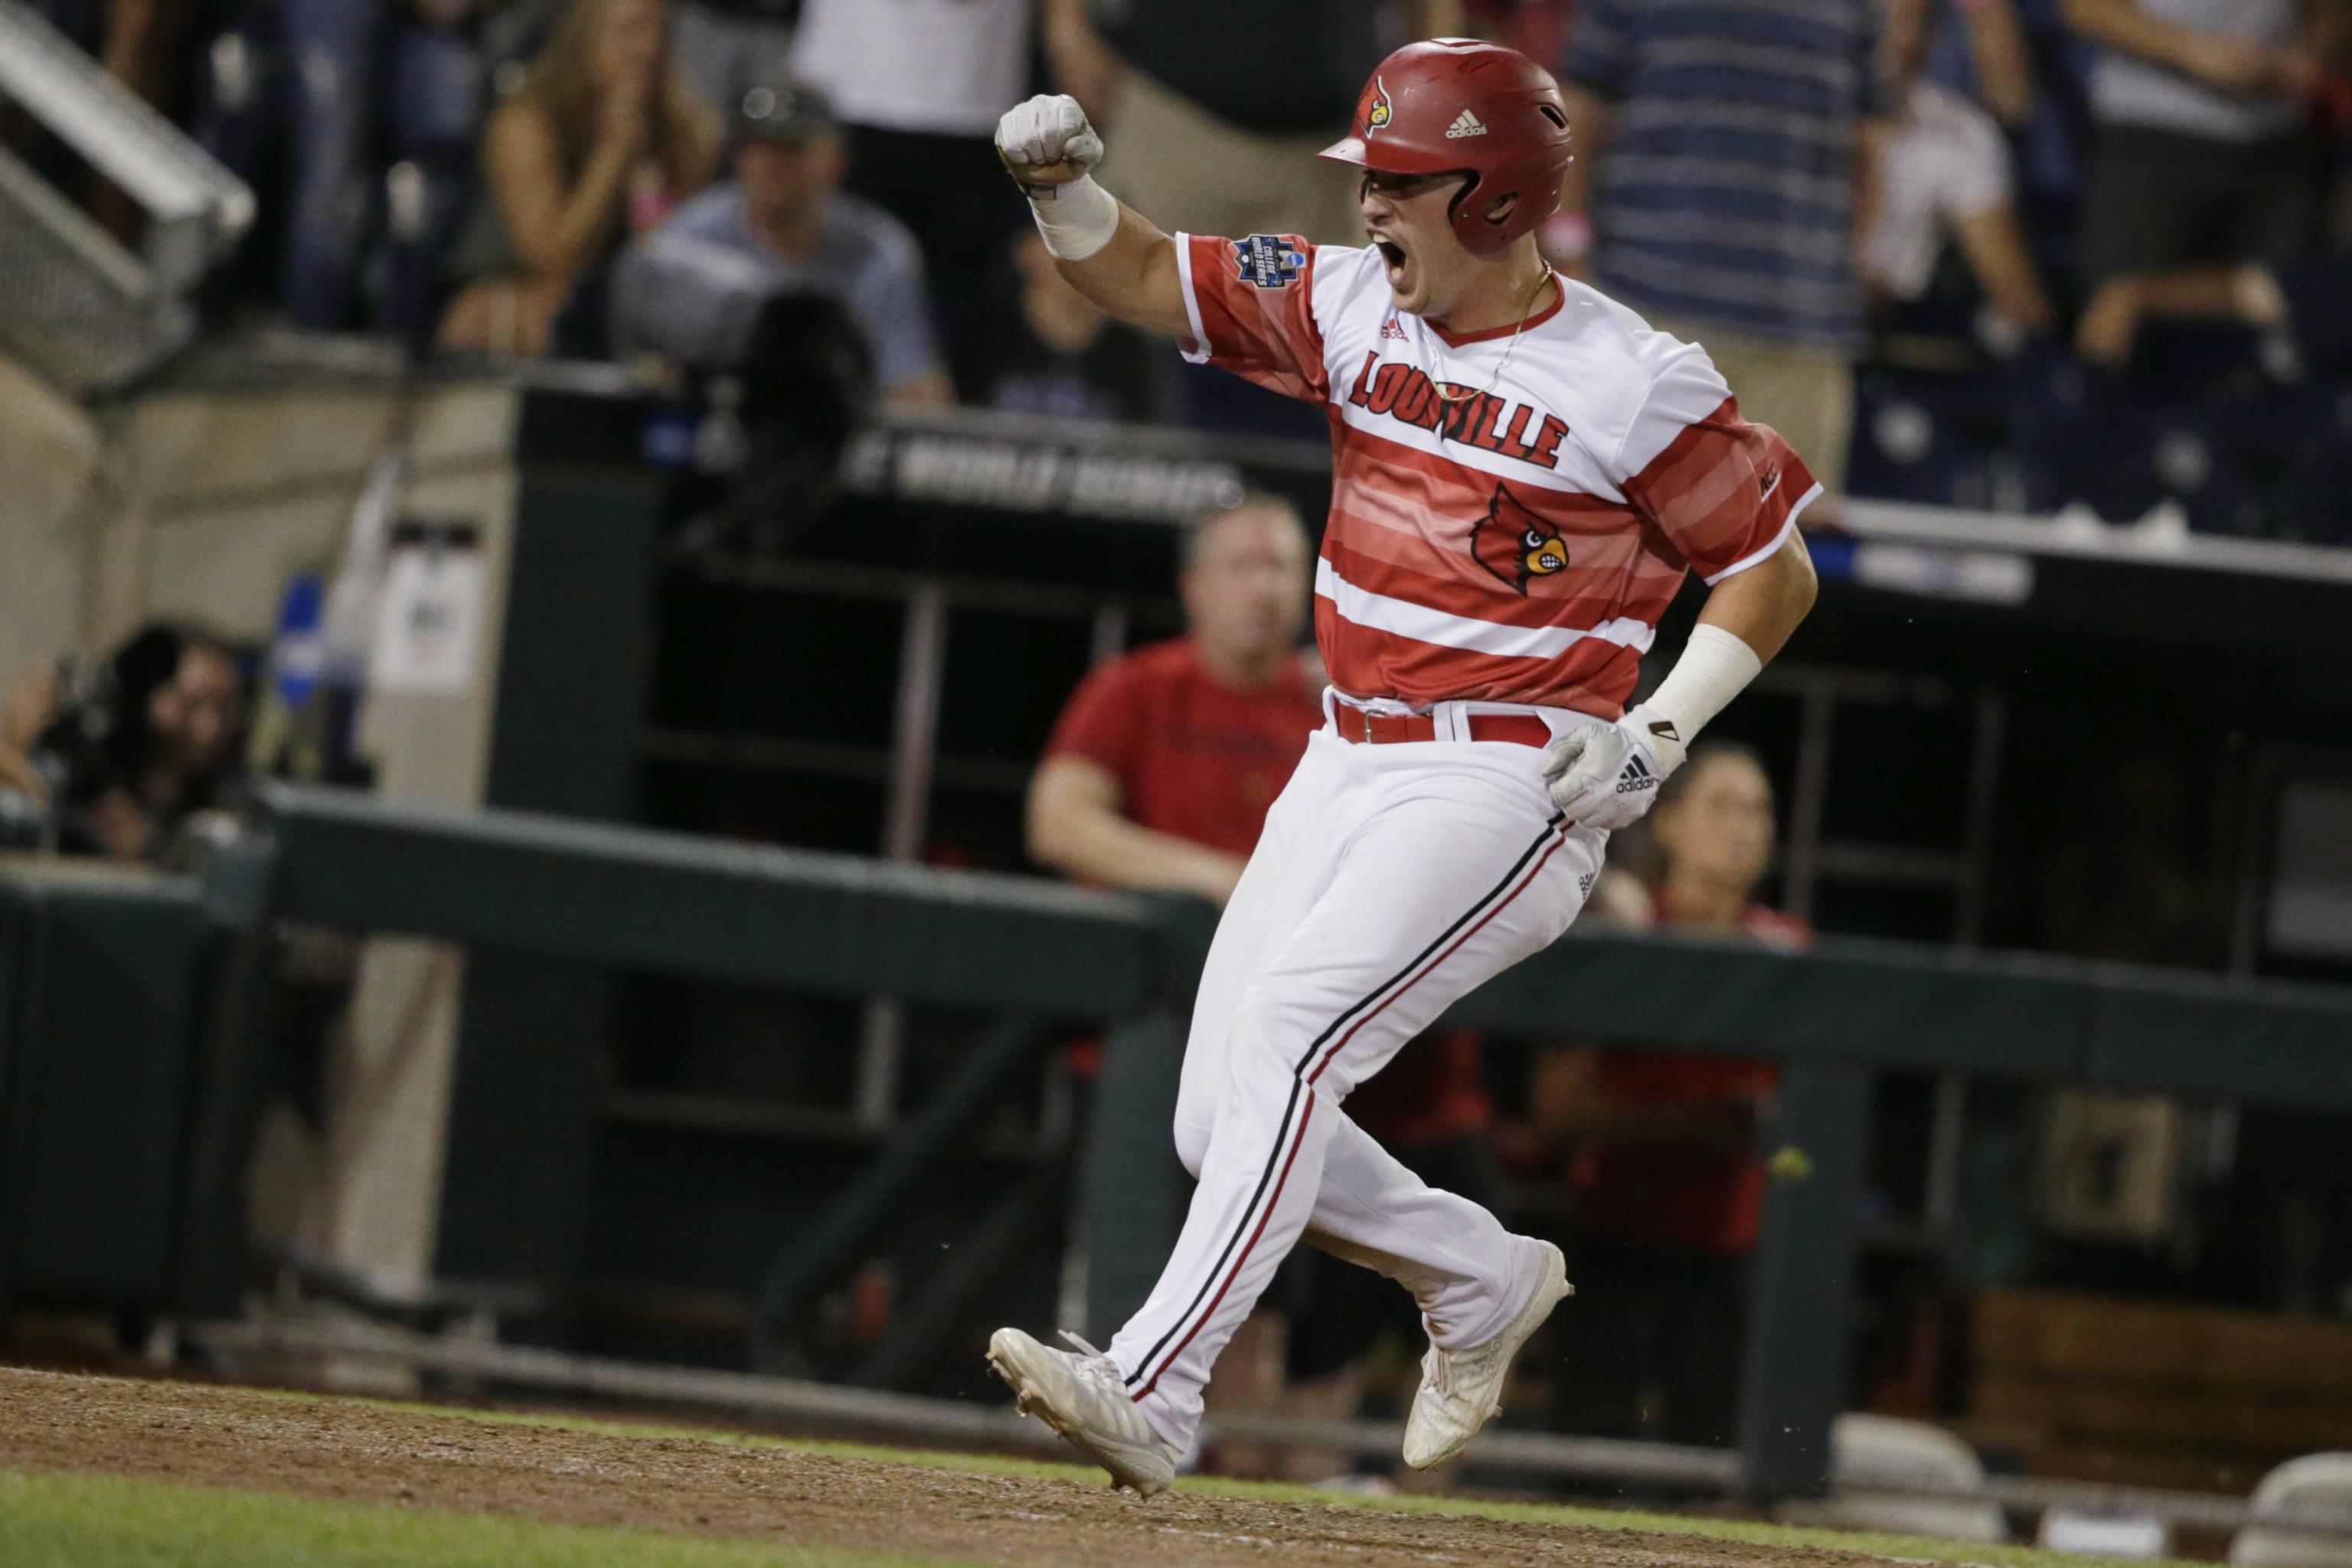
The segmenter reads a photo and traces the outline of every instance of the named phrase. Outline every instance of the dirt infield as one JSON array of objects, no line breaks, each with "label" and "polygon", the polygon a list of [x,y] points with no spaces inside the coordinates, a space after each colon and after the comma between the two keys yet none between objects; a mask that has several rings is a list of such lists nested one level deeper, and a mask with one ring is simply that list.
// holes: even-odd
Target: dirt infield
[{"label": "dirt infield", "polygon": [[1757,1545],[1691,1536],[1181,1492],[1145,1501],[1070,1479],[989,1474],[719,1441],[568,1430],[336,1400],[303,1400],[214,1386],[135,1382],[0,1369],[0,1469],[95,1473],[318,1498],[968,1561],[1046,1565],[1266,1563],[1389,1565],[1576,1563],[1592,1568],[1818,1568],[1879,1561],[1835,1552]]}]

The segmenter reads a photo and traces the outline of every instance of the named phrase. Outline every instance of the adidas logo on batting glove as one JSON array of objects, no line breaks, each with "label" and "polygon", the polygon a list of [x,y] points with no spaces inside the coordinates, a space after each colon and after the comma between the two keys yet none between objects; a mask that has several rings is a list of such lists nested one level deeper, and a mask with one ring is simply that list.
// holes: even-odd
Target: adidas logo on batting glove
[{"label": "adidas logo on batting glove", "polygon": [[1544,771],[1551,798],[1571,824],[1603,830],[1630,826],[1650,809],[1659,787],[1683,763],[1688,748],[1674,724],[1645,705],[1631,710],[1613,723],[1586,725],[1555,741],[1545,753]]}]

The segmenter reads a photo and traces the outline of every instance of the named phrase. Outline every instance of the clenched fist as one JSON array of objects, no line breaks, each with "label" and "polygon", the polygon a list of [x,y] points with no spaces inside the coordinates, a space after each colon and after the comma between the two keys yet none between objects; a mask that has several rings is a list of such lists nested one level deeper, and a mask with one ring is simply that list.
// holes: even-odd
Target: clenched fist
[{"label": "clenched fist", "polygon": [[1040,95],[1013,108],[1001,118],[996,133],[996,148],[1006,168],[1024,187],[1057,186],[1082,179],[1104,156],[1103,143],[1076,100],[1068,95]]},{"label": "clenched fist", "polygon": [[1650,809],[1663,783],[1684,761],[1688,747],[1673,724],[1644,704],[1628,711],[1612,724],[1588,724],[1554,742],[1545,754],[1544,770],[1552,801],[1573,825],[1612,830],[1631,826]]}]

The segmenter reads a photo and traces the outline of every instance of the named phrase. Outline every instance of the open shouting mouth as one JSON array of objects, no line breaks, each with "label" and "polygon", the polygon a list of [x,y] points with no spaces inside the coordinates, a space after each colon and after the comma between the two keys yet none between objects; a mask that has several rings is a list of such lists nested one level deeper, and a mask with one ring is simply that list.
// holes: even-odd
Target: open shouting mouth
[{"label": "open shouting mouth", "polygon": [[1410,295],[1416,268],[1410,255],[1397,241],[1376,231],[1370,234],[1371,243],[1385,262],[1387,279],[1394,294],[1402,300]]}]

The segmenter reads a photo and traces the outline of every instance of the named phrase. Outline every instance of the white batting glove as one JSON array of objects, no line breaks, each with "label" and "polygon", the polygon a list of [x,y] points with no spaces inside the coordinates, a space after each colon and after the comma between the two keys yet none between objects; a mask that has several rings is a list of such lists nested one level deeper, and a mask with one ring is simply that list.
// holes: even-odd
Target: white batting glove
[{"label": "white batting glove", "polygon": [[1631,826],[1649,811],[1664,781],[1685,760],[1687,745],[1674,725],[1645,704],[1631,710],[1613,723],[1586,725],[1553,742],[1545,755],[1544,771],[1552,800],[1571,824],[1585,827],[1612,830]]},{"label": "white batting glove", "polygon": [[1015,179],[1036,196],[1035,186],[1059,186],[1084,177],[1104,156],[1103,143],[1076,100],[1068,95],[1039,95],[1008,110],[1000,120],[995,139],[1000,157]]}]

